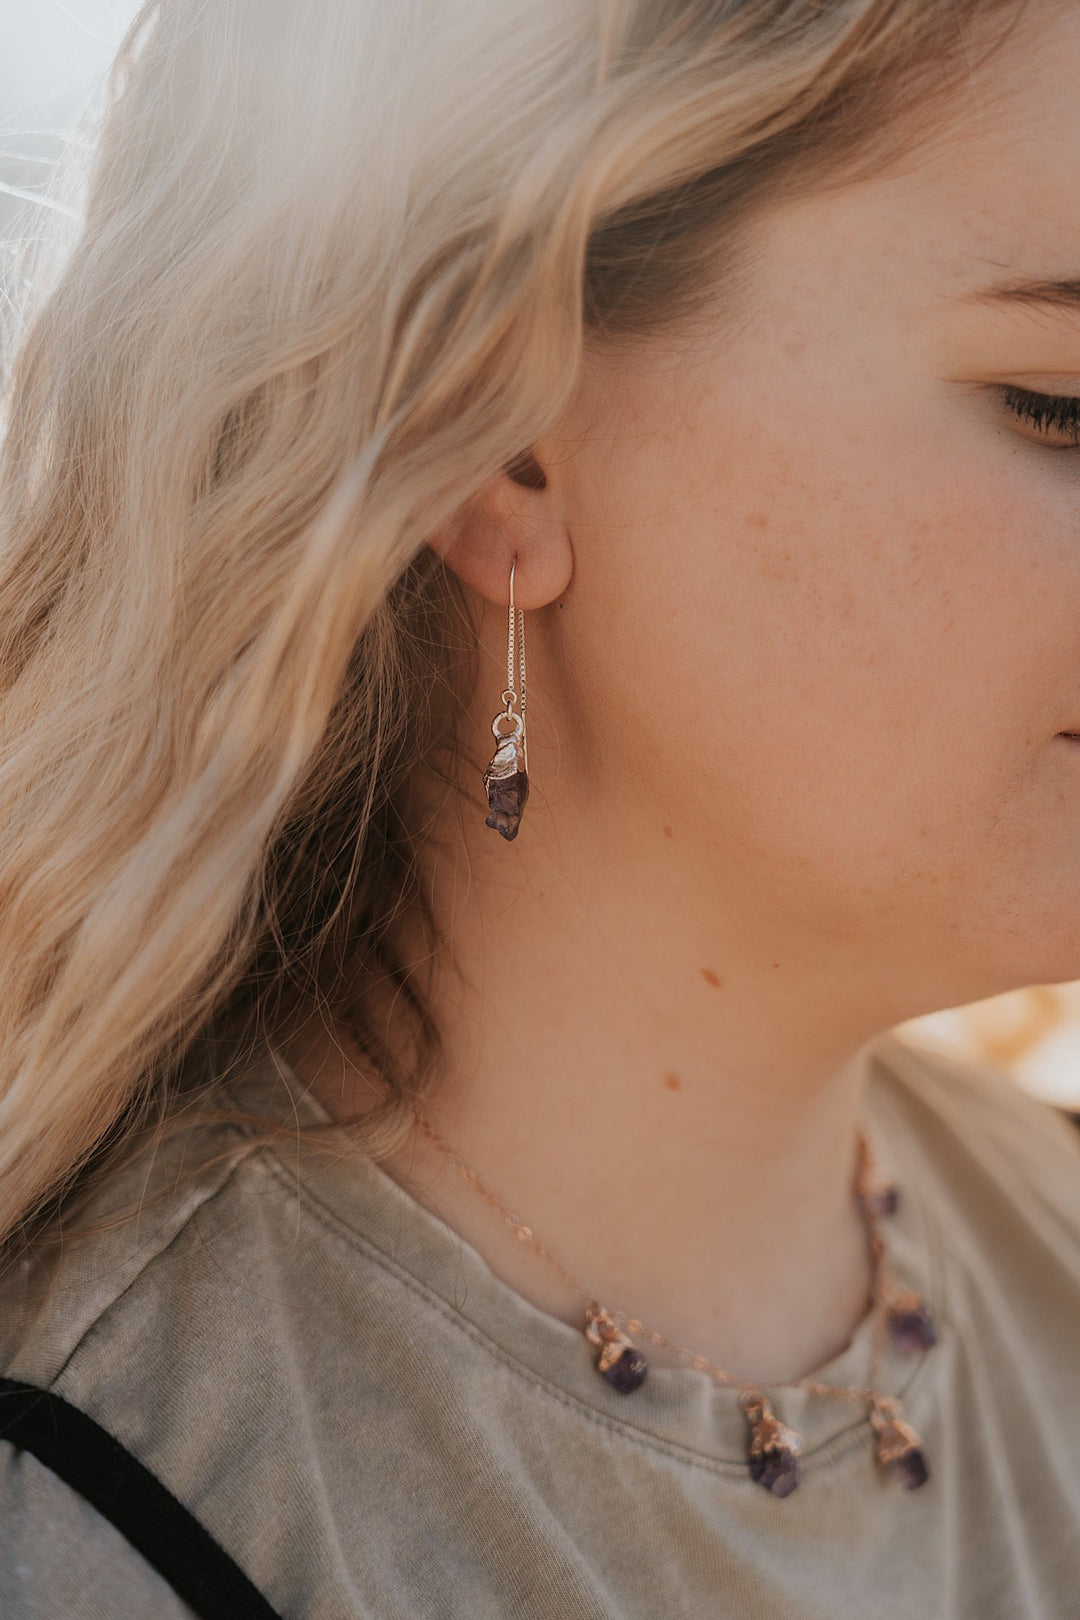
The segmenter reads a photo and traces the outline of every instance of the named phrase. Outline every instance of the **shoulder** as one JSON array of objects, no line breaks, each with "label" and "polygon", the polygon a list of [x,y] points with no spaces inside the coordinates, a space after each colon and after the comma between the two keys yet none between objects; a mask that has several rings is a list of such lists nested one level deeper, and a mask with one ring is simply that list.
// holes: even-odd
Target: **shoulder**
[{"label": "shoulder", "polygon": [[130,1313],[145,1290],[163,1277],[217,1218],[238,1178],[248,1148],[242,1134],[229,1127],[195,1125],[162,1142],[152,1142],[127,1155],[96,1188],[71,1229],[59,1225],[0,1277],[0,1367],[7,1376],[50,1387],[63,1378],[73,1361],[89,1353],[104,1324],[119,1312]]},{"label": "shoulder", "polygon": [[[221,1464],[206,1456],[207,1431],[227,1435],[230,1405],[227,1346],[237,1329],[235,1275],[250,1270],[257,1154],[249,1135],[235,1126],[196,1124],[130,1153],[95,1190],[73,1230],[53,1234],[0,1277],[0,1370],[13,1383],[0,1392],[0,1420],[10,1399],[13,1422],[22,1403],[17,1383],[53,1392],[88,1417],[136,1458],[181,1502],[203,1483],[203,1469]],[[0,1613],[13,1619],[48,1613],[88,1619],[109,1613],[148,1617],[192,1614],[150,1562],[98,1508],[88,1472],[99,1452],[81,1435],[61,1429],[44,1452],[5,1422],[0,1433],[0,1506],[5,1528],[0,1555]]]},{"label": "shoulder", "polygon": [[1064,1152],[1068,1159],[1080,1155],[1080,1113],[1059,1107],[1030,1092],[1005,1071],[989,1063],[949,1053],[892,1030],[870,1044],[871,1067],[884,1072],[942,1121],[942,1127],[963,1125],[966,1133],[1003,1141],[1047,1144],[1051,1152]]},{"label": "shoulder", "polygon": [[108,1343],[118,1347],[122,1335],[139,1337],[142,1365],[152,1347],[214,1331],[221,1314],[257,1310],[257,1274],[286,1253],[282,1233],[295,1237],[298,1195],[294,1161],[301,1143],[312,1139],[303,1127],[320,1124],[322,1116],[298,1094],[274,1061],[258,1060],[200,1096],[187,1098],[161,1129],[133,1138],[123,1156],[99,1179],[85,1204],[0,1275],[0,1373],[51,1388],[78,1402],[78,1374],[91,1388]]},{"label": "shoulder", "polygon": [[1022,1219],[1080,1250],[1080,1126],[1075,1115],[1029,1092],[1005,1072],[991,1064],[948,1054],[891,1031],[870,1045],[870,1085],[892,1126],[919,1159],[924,1179],[936,1189],[940,1201],[956,1204],[977,1202],[985,1208],[1009,1202]]},{"label": "shoulder", "polygon": [[[104,1204],[137,1212],[110,1229],[63,1246],[56,1284],[29,1309],[15,1348],[0,1364],[7,1376],[49,1389],[99,1424],[157,1479],[282,1612],[292,1613],[325,1588],[327,1613],[362,1613],[327,1500],[330,1480],[344,1479],[348,1511],[356,1515],[363,1476],[353,1473],[369,1414],[381,1420],[394,1453],[400,1431],[391,1402],[409,1402],[412,1386],[400,1388],[392,1357],[413,1349],[395,1309],[408,1288],[389,1261],[328,1219],[308,1187],[309,1162],[300,1147],[321,1140],[304,1130],[305,1117],[261,1078],[243,1101],[232,1086],[228,1105],[242,1108],[252,1125],[200,1127],[157,1150],[133,1157],[101,1193]],[[107,1573],[122,1598],[80,1610],[50,1600],[56,1582],[49,1568],[50,1529],[58,1496],[75,1570],[105,1533],[95,1517],[42,1473],[34,1458],[3,1441],[0,1445],[0,1615],[71,1614],[72,1620],[107,1614],[172,1614],[152,1593],[129,1601],[125,1583],[149,1574],[135,1549],[113,1546]],[[367,1476],[365,1505],[377,1513],[383,1486]],[[44,1594],[44,1608],[18,1607],[28,1586]],[[10,1283],[0,1286],[0,1325],[11,1298]],[[286,1133],[273,1144],[262,1127],[272,1122]],[[349,1147],[335,1141],[329,1146],[331,1164]]]},{"label": "shoulder", "polygon": [[0,1548],[0,1612],[6,1620],[40,1620],[44,1616],[63,1616],[65,1620],[102,1620],[103,1616],[122,1616],[124,1620],[192,1620],[193,1611],[112,1522],[28,1450],[5,1443],[0,1448],[0,1503],[4,1532]]}]

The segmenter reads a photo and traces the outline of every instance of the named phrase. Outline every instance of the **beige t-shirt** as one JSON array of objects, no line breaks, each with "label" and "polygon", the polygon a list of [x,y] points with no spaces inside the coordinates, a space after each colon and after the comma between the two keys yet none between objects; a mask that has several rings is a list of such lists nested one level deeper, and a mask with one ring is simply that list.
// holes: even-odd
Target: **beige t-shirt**
[{"label": "beige t-shirt", "polygon": [[[249,1153],[234,1167],[207,1167],[137,1219],[67,1255],[61,1286],[3,1371],[54,1388],[110,1429],[201,1519],[282,1615],[298,1620],[878,1620],[1075,1620],[1080,1614],[1080,1131],[997,1072],[947,1060],[887,1035],[870,1048],[864,1121],[877,1156],[902,1186],[900,1207],[884,1226],[894,1273],[925,1294],[939,1337],[929,1352],[888,1350],[880,1386],[897,1396],[926,1445],[930,1482],[908,1491],[877,1468],[863,1408],[781,1389],[774,1406],[804,1437],[802,1485],[780,1500],[747,1477],[745,1422],[734,1391],[689,1368],[655,1368],[632,1395],[620,1395],[595,1369],[596,1352],[580,1332],[535,1307],[496,1277],[476,1251],[375,1165],[295,1146]],[[0,1442],[0,1615],[12,1620],[167,1620],[192,1613],[108,1522],[34,1458]],[[311,1096],[265,1067],[238,1084],[248,1103],[309,1119],[327,1117]],[[830,1383],[866,1382],[870,1319],[817,1376]],[[177,1158],[164,1151],[149,1165],[134,1160],[117,1196],[175,1174]],[[1,1321],[19,1318],[12,1286]]]}]

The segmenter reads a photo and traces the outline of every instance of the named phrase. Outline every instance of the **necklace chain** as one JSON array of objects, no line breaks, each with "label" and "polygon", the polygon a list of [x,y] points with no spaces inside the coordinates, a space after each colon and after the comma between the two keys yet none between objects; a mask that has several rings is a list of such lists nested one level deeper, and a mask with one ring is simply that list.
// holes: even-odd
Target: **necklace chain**
[{"label": "necklace chain", "polygon": [[[866,1228],[871,1265],[871,1308],[874,1318],[870,1353],[869,1387],[832,1385],[816,1380],[772,1380],[766,1385],[741,1380],[722,1368],[621,1311],[603,1310],[610,1320],[630,1333],[673,1351],[690,1367],[708,1373],[715,1381],[738,1388],[740,1395],[754,1396],[765,1387],[803,1389],[809,1393],[851,1401],[892,1404],[875,1389],[883,1344],[885,1310],[891,1287],[872,1189],[873,1160],[865,1134],[858,1128],[855,1194]],[[497,1209],[521,1242],[534,1249],[570,1285],[588,1309],[601,1309],[596,1298],[551,1253],[530,1226],[512,1212],[451,1147],[414,1104],[413,1112],[419,1128],[447,1157],[465,1181],[473,1187],[488,1204]]]}]

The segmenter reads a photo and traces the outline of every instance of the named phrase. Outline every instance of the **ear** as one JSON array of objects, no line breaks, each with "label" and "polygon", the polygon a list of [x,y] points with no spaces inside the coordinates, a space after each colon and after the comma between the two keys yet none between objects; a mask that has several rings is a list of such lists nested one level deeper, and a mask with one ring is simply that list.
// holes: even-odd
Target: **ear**
[{"label": "ear", "polygon": [[508,606],[510,567],[516,555],[514,574],[514,604],[526,610],[546,605],[567,590],[573,571],[573,552],[561,500],[552,481],[531,451],[518,456],[451,521],[427,539],[429,544],[465,583],[493,605]]}]

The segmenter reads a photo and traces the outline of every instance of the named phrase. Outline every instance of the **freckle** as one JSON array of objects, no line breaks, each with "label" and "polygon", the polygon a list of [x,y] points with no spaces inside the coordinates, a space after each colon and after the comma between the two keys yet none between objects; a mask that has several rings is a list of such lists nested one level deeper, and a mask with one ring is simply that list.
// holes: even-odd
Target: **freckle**
[{"label": "freckle", "polygon": [[764,531],[768,526],[768,517],[766,513],[761,511],[747,513],[745,519],[746,527]]},{"label": "freckle", "polygon": [[665,826],[663,829],[664,835],[669,838],[673,837],[673,829],[669,826]]},{"label": "freckle", "polygon": [[704,967],[701,970],[703,978],[711,985],[718,987],[722,987],[722,980],[712,969]]},{"label": "freckle", "polygon": [[669,1072],[664,1075],[664,1083],[667,1088],[673,1090],[677,1090],[681,1088],[681,1080],[676,1074]]},{"label": "freckle", "polygon": [[774,969],[780,967],[780,964],[776,962],[775,961],[772,965]]}]

